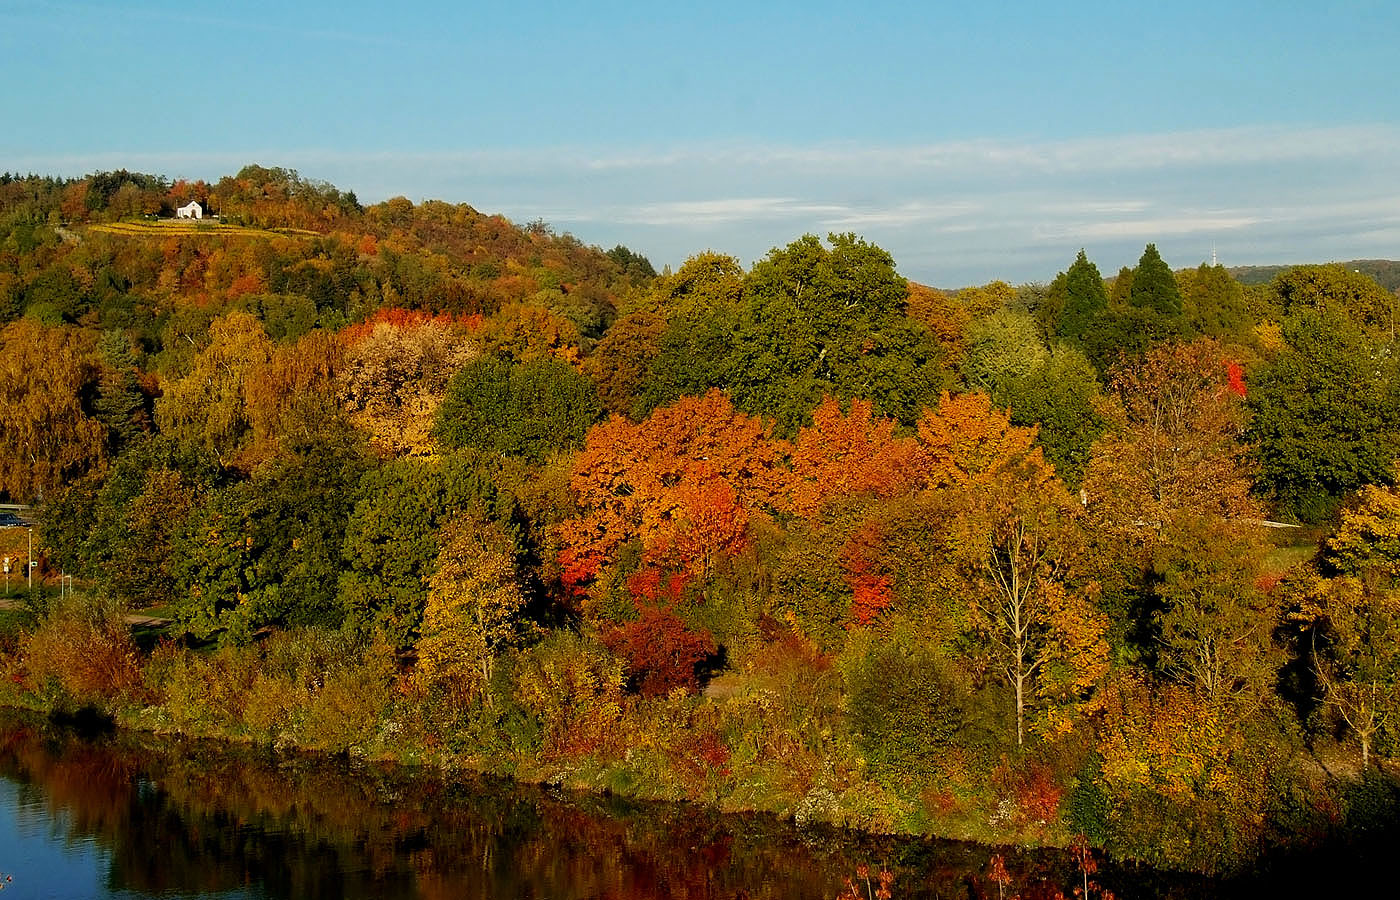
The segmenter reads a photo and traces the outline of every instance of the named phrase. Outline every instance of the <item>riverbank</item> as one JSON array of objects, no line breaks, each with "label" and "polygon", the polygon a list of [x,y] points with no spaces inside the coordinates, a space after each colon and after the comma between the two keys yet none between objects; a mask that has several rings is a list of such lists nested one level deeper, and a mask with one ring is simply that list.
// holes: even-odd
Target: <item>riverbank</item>
[{"label": "riverbank", "polygon": [[[276,752],[263,748],[118,731],[87,737],[35,715],[0,709],[0,836],[6,833],[8,786],[22,784],[28,807],[46,810],[52,827],[29,828],[6,845],[5,869],[27,887],[40,880],[51,890],[65,883],[62,872],[38,870],[62,854],[91,854],[94,847],[109,861],[72,896],[204,895],[248,888],[270,897],[327,894],[376,898],[542,896],[565,899],[605,896],[646,900],[683,896],[708,900],[824,900],[846,895],[846,881],[878,883],[886,871],[895,899],[996,895],[990,860],[1001,858],[1009,896],[1066,896],[1081,877],[1068,853],[987,848],[968,843],[883,837],[810,825],[802,828],[768,815],[726,815],[690,804],[642,803],[473,777],[444,778],[436,773],[337,757]],[[1106,866],[1093,877],[1095,897],[1104,886],[1121,898],[1228,897],[1225,884]],[[26,866],[26,847],[40,841],[58,844]]]},{"label": "riverbank", "polygon": [[992,796],[976,760],[964,756],[938,793],[912,783],[901,793],[898,774],[886,769],[879,779],[858,752],[841,708],[839,675],[808,646],[792,640],[776,642],[751,670],[715,678],[704,695],[679,690],[650,698],[626,692],[619,662],[593,640],[565,632],[500,660],[488,691],[471,696],[420,688],[388,648],[356,645],[337,633],[315,629],[278,633],[252,645],[185,649],[164,641],[144,649],[132,640],[118,613],[105,624],[91,615],[56,618],[12,641],[0,656],[0,704],[51,714],[88,707],[99,710],[120,728],[375,760],[446,772],[470,772],[612,796],[702,804],[723,812],[762,812],[804,824],[822,823],[880,834],[917,834],[996,845],[1066,846],[1075,832],[1054,797],[1037,798],[1033,762],[1000,759],[1001,796]]},{"label": "riverbank", "polygon": [[[1024,753],[1009,752],[1002,736],[963,735],[936,748],[910,746],[883,758],[852,719],[843,696],[852,680],[813,648],[790,634],[768,641],[742,669],[721,673],[698,695],[681,689],[653,696],[628,691],[618,659],[594,639],[563,629],[499,658],[484,691],[464,692],[425,688],[390,648],[324,629],[292,629],[240,645],[184,647],[168,640],[134,639],[121,610],[84,599],[0,640],[0,704],[52,715],[94,710],[124,731],[214,740],[275,751],[398,765],[433,777],[494,776],[597,796],[684,803],[721,813],[766,814],[802,827],[829,826],[877,835],[936,837],[995,847],[1065,847],[1082,834],[1116,860],[1152,862],[1156,867],[1213,871],[1245,869],[1281,848],[1324,844],[1349,830],[1390,826],[1400,805],[1394,782],[1378,774],[1344,783],[1281,752],[1266,760],[1237,755],[1237,766],[1262,765],[1272,791],[1256,808],[1232,796],[1233,806],[1201,808],[1155,794],[1140,794],[1140,819],[1121,819],[1105,792],[1100,749],[1111,744],[1086,740],[1084,730],[1043,737]],[[1283,746],[1258,740],[1238,746]]]}]

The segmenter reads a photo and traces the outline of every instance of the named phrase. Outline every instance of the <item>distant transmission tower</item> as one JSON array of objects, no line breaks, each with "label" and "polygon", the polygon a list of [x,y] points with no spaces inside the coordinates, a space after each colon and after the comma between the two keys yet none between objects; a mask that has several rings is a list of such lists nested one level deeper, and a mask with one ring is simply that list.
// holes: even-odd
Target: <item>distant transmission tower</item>
[{"label": "distant transmission tower", "polygon": [[1213,243],[1212,250],[1212,257],[1211,261],[1212,267],[1218,266],[1218,261],[1217,257],[1216,248]]}]

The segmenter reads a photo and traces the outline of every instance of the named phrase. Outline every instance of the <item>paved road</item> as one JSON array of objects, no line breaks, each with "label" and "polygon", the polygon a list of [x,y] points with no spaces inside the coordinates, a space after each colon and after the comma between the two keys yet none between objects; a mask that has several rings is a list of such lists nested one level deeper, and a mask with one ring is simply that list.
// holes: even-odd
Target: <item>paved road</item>
[{"label": "paved road", "polygon": [[[136,627],[158,628],[170,624],[172,620],[138,613],[127,614],[124,618],[126,624]],[[22,602],[16,599],[0,597],[0,609],[16,609],[22,607]]]}]

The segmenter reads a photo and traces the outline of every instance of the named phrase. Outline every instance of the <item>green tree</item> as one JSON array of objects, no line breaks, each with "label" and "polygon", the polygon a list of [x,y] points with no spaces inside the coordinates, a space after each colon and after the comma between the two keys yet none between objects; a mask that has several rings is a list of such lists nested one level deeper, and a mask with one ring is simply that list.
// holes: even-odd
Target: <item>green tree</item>
[{"label": "green tree", "polygon": [[219,488],[196,507],[175,543],[175,573],[180,592],[175,616],[194,634],[204,637],[222,631],[227,640],[242,641],[263,626],[338,625],[345,617],[336,591],[348,523],[368,461],[355,435],[333,423],[290,455],[260,466],[250,479]]},{"label": "green tree", "polygon": [[938,763],[964,727],[964,709],[970,692],[966,677],[934,648],[919,640],[907,626],[888,633],[856,632],[841,659],[847,689],[848,719],[863,757],[875,775],[897,784],[919,783]]},{"label": "green tree", "polygon": [[744,284],[743,308],[733,331],[734,348],[722,383],[741,409],[774,419],[780,432],[793,433],[825,395],[872,399],[876,411],[911,426],[922,408],[933,404],[948,380],[939,345],[927,328],[904,315],[908,284],[896,271],[890,254],[850,234],[832,235],[829,250],[810,234],[756,263]]},{"label": "green tree", "polygon": [[429,584],[441,548],[438,535],[442,526],[452,517],[468,511],[484,517],[494,511],[498,495],[481,459],[469,450],[435,460],[397,459],[366,473],[361,480],[356,503],[347,525],[342,552],[343,563],[338,586],[340,602],[351,628],[380,631],[399,647],[411,647],[418,634]]},{"label": "green tree", "polygon": [[1096,265],[1087,259],[1085,252],[1081,249],[1073,263],[1052,282],[1049,308],[1057,311],[1053,323],[1055,333],[1069,341],[1079,341],[1094,327],[1096,320],[1108,309],[1108,298],[1101,275]]},{"label": "green tree", "polygon": [[1048,358],[1049,354],[1037,323],[1029,313],[1018,310],[1002,308],[973,323],[968,330],[968,350],[962,369],[964,378],[969,386],[993,394],[1013,380],[1025,376]]},{"label": "green tree", "polygon": [[1133,274],[1129,300],[1130,305],[1153,312],[1168,319],[1182,315],[1181,293],[1171,270],[1160,256],[1154,244],[1148,243]]},{"label": "green tree", "polygon": [[183,446],[169,438],[157,435],[145,438],[114,459],[111,469],[65,485],[43,509],[43,532],[49,555],[70,573],[95,581],[105,593],[135,609],[168,603],[175,574],[175,539],[184,527],[189,514],[216,482],[218,475],[194,448]]},{"label": "green tree", "polygon": [[1085,355],[1071,346],[1058,345],[1022,375],[1005,381],[992,391],[993,401],[1010,409],[1012,424],[1023,426],[1038,425],[1037,442],[1063,482],[1071,488],[1079,488],[1090,459],[1093,444],[1104,431],[1106,423],[1099,413],[1100,387],[1095,370]]},{"label": "green tree", "polygon": [[584,362],[584,370],[595,383],[600,399],[609,412],[630,415],[635,411],[653,362],[660,350],[660,340],[667,327],[665,319],[658,313],[644,309],[628,311],[614,322]]},{"label": "green tree", "polygon": [[95,416],[108,426],[113,451],[119,452],[149,430],[150,423],[145,406],[145,397],[140,390],[136,377],[137,367],[129,338],[121,330],[110,330],[103,333],[97,347],[104,363],[104,369],[99,379],[97,396],[93,404]]},{"label": "green tree", "polygon": [[439,410],[434,434],[441,443],[450,448],[470,447],[541,461],[553,451],[581,446],[588,428],[603,415],[594,383],[568,365],[548,357],[516,365],[493,358],[484,358],[468,363],[451,381]]},{"label": "green tree", "polygon": [[1252,343],[1252,320],[1246,305],[1243,287],[1221,265],[1209,266],[1203,263],[1197,269],[1184,271],[1179,279],[1182,292],[1183,312],[1190,327],[1199,333],[1225,342]]},{"label": "green tree", "polygon": [[666,319],[666,325],[656,341],[647,376],[638,388],[638,400],[630,412],[635,419],[645,418],[652,410],[667,406],[686,395],[702,395],[710,389],[727,385],[739,315],[744,273],[736,258],[705,252],[689,259],[675,275],[661,279],[644,305]]},{"label": "green tree", "polygon": [[1258,466],[1258,486],[1275,496],[1284,507],[1308,521],[1319,521],[1331,512],[1344,494],[1369,483],[1389,483],[1394,477],[1394,460],[1400,452],[1400,386],[1396,359],[1388,346],[1366,335],[1359,327],[1335,312],[1304,308],[1289,314],[1282,329],[1289,348],[1251,375],[1249,403],[1253,413],[1246,437]]},{"label": "green tree", "polygon": [[1271,284],[1271,291],[1284,313],[1288,314],[1304,309],[1312,309],[1320,312],[1337,314],[1379,337],[1383,336],[1393,342],[1396,336],[1397,297],[1383,288],[1371,277],[1336,264],[1293,267],[1277,276]]}]

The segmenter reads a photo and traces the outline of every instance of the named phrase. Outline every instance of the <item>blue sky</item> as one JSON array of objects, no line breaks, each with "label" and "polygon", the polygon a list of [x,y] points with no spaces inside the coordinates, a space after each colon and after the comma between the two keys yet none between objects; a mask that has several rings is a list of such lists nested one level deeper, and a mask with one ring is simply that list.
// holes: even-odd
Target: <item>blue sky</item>
[{"label": "blue sky", "polygon": [[1107,274],[1134,262],[1148,240],[1175,266],[1195,265],[1216,250],[1227,265],[1400,256],[1400,9],[1394,2],[1313,3],[957,3],[554,3],[220,3],[137,0],[105,4],[0,0],[0,169],[74,175],[118,166],[210,181],[251,162],[292,167],[376,201],[395,195],[461,202],[523,222],[539,218],[601,246],[625,243],[661,266],[711,247],[750,261],[806,232],[854,231],[891,250],[905,275],[937,285],[1050,279],[1083,246]]}]

